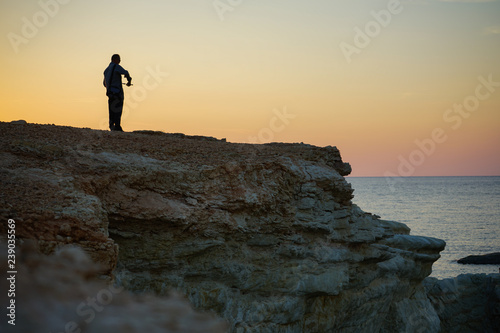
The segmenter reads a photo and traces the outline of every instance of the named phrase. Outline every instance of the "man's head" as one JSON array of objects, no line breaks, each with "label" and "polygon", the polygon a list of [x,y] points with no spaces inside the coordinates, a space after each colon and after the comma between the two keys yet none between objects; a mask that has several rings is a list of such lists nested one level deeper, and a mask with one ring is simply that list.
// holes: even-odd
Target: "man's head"
[{"label": "man's head", "polygon": [[120,60],[120,55],[116,54],[114,54],[111,59],[112,62],[118,64],[120,63],[121,59]]}]

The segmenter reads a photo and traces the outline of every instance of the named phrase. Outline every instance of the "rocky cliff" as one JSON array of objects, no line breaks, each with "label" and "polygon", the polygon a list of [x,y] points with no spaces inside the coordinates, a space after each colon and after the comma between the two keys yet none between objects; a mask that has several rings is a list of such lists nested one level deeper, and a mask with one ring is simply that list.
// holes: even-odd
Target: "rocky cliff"
[{"label": "rocky cliff", "polygon": [[2,190],[0,198],[1,234],[6,235],[7,219],[15,219],[18,239],[37,239],[40,252],[49,254],[67,244],[75,244],[83,248],[103,268],[102,272],[130,291],[166,295],[172,289],[182,292],[197,309],[213,311],[228,321],[233,332],[439,332],[440,320],[425,292],[422,282],[429,274],[445,243],[435,238],[409,235],[409,228],[398,222],[388,221],[364,212],[353,203],[353,190],[344,177],[350,173],[350,166],[343,162],[337,148],[294,144],[251,145],[229,143],[211,138],[149,132],[119,133],[43,125],[0,123],[0,179]]},{"label": "rocky cliff", "polygon": [[430,277],[424,280],[424,285],[427,291],[428,297],[436,310],[441,322],[441,327],[443,332],[500,332],[500,274],[463,274],[453,278],[449,278],[441,280]]}]

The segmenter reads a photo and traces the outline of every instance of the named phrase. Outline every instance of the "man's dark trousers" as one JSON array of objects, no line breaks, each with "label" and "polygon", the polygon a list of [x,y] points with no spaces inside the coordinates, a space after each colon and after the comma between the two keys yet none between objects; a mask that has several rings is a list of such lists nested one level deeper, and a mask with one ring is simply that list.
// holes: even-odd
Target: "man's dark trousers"
[{"label": "man's dark trousers", "polygon": [[109,117],[109,124],[110,130],[122,131],[121,124],[120,126],[124,102],[124,95],[123,90],[118,93],[114,94],[110,93],[108,97]]}]

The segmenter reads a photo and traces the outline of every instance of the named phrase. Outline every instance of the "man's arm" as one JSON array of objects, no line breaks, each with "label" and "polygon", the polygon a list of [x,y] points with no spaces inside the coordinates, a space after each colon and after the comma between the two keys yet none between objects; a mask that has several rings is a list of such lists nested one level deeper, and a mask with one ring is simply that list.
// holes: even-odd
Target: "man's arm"
[{"label": "man's arm", "polygon": [[115,71],[116,71],[122,75],[126,76],[125,77],[128,81],[127,85],[130,86],[131,84],[131,80],[132,80],[131,76],[130,76],[128,71],[123,68],[122,66],[118,65],[117,65],[115,69]]},{"label": "man's arm", "polygon": [[126,77],[128,82],[127,81],[127,86],[131,86],[131,83],[132,79],[128,73],[127,71],[127,74],[124,76]]}]

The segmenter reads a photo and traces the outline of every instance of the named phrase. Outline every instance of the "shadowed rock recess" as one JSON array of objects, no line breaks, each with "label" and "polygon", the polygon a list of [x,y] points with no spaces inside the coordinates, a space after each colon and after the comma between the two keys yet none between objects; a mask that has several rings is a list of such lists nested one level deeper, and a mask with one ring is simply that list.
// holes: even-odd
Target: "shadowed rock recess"
[{"label": "shadowed rock recess", "polygon": [[[438,332],[441,326],[438,314],[427,296],[422,282],[431,272],[432,263],[437,260],[446,242],[431,237],[411,236],[408,226],[364,212],[352,202],[353,190],[344,177],[352,171],[349,164],[343,162],[337,147],[321,148],[303,144],[272,144],[262,145],[234,144],[212,138],[153,132],[119,133],[45,125],[0,123],[1,234],[6,235],[8,218],[16,220],[17,239],[36,239],[40,253],[50,254],[69,244],[79,245],[118,285],[132,292],[147,292],[160,296],[168,295],[172,289],[184,294],[198,311],[211,311],[228,321],[231,332]],[[139,318],[148,321],[147,314],[142,313]],[[142,332],[139,328],[126,332]],[[84,332],[94,332],[90,327]]]}]

